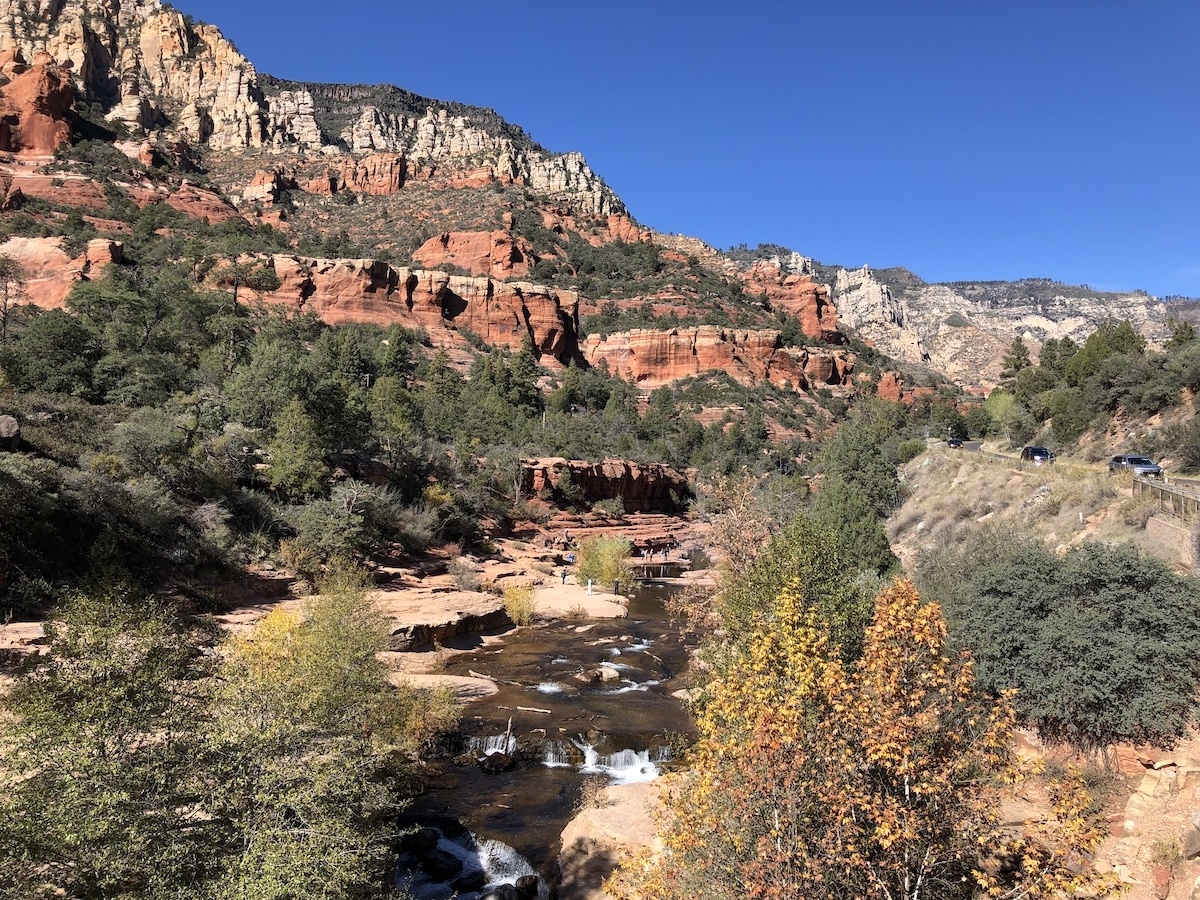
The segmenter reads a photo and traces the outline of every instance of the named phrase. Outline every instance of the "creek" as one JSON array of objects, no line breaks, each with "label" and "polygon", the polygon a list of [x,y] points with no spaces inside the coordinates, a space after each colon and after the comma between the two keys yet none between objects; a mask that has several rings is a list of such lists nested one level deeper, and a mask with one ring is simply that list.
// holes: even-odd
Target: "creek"
[{"label": "creek", "polygon": [[[498,841],[512,848],[553,883],[557,878],[556,863],[561,832],[575,813],[586,779],[602,778],[613,784],[652,780],[670,765],[676,748],[693,734],[693,722],[672,693],[684,687],[690,645],[667,615],[663,601],[675,588],[666,583],[641,584],[629,603],[629,618],[614,620],[568,619],[512,632],[499,644],[484,644],[450,659],[445,667],[448,674],[481,674],[496,679],[499,693],[467,706],[460,734],[445,747],[445,756],[432,762],[429,787],[414,801],[414,813],[452,817],[482,840]],[[603,670],[609,681],[595,678]]]}]

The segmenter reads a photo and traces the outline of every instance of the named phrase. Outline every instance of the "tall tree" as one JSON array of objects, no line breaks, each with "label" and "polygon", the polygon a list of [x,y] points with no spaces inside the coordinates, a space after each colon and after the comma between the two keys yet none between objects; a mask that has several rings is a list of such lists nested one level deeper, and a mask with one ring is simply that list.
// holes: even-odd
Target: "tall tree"
[{"label": "tall tree", "polygon": [[26,280],[24,268],[20,262],[8,254],[0,254],[0,346],[7,344],[9,323],[12,306],[24,296]]},{"label": "tall tree", "polygon": [[1002,369],[1000,373],[1001,382],[1005,384],[1011,384],[1020,372],[1032,364],[1030,354],[1027,346],[1021,337],[1017,336],[1012,341],[1002,360]]},{"label": "tall tree", "polygon": [[771,627],[758,630],[729,673],[712,686],[701,705],[693,769],[666,795],[661,824],[662,853],[640,857],[609,887],[621,897],[666,900],[696,897],[777,899],[858,897],[905,900],[969,898],[982,890],[993,896],[1058,897],[1085,890],[1100,894],[1106,883],[1092,873],[1086,856],[1104,836],[1100,820],[1082,809],[1076,791],[1055,788],[1056,810],[1042,827],[1017,831],[1000,827],[998,784],[1008,773],[1007,751],[1013,717],[1008,697],[989,701],[976,690],[970,660],[951,651],[938,606],[924,605],[910,584],[897,582],[879,595],[860,660],[847,668],[835,656],[806,599],[790,588],[779,595]]},{"label": "tall tree", "polygon": [[174,891],[204,876],[212,837],[211,820],[192,814],[202,795],[203,741],[199,738],[206,714],[202,679],[208,670],[188,630],[163,605],[126,585],[118,583],[95,587],[70,599],[46,628],[47,647],[20,677],[5,704],[9,719],[0,730],[0,893],[7,897],[138,898],[175,896]]}]

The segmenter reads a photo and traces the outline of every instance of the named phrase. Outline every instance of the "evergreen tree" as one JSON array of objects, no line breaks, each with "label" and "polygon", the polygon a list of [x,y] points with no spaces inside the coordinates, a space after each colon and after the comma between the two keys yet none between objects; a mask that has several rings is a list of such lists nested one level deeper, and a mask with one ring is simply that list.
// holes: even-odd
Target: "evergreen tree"
[{"label": "evergreen tree", "polygon": [[328,493],[328,469],[324,460],[324,452],[316,426],[299,399],[294,399],[279,412],[274,421],[274,437],[267,447],[269,461],[268,474],[273,488],[289,499],[302,499],[307,497],[322,496]]},{"label": "evergreen tree", "polygon": [[1003,384],[1011,384],[1022,370],[1028,367],[1032,364],[1028,348],[1021,337],[1017,336],[1012,341],[1002,360],[1002,369],[1000,373],[1000,379]]}]

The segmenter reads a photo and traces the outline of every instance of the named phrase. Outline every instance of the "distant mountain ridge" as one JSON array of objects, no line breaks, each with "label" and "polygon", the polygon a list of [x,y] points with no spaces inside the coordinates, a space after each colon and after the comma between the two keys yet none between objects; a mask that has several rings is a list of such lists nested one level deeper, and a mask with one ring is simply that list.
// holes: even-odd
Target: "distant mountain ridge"
[{"label": "distant mountain ridge", "polygon": [[[936,370],[964,385],[985,390],[997,380],[1004,348],[1019,334],[1036,349],[1050,337],[1082,340],[1105,318],[1127,319],[1153,343],[1166,337],[1168,312],[1163,302],[1140,293],[1111,294],[1043,279],[928,284],[906,269],[842,268],[821,263],[778,245],[720,252],[686,236],[656,234],[635,225],[621,200],[577,153],[552,154],[493,110],[426,98],[392,85],[319,84],[262,76],[220,31],[156,0],[0,0],[0,68],[14,73],[40,58],[70,74],[81,115],[118,137],[134,138],[122,147],[143,161],[187,156],[182,147],[201,147],[214,181],[242,215],[284,227],[288,214],[328,232],[353,222],[358,209],[376,204],[382,212],[359,226],[366,239],[399,247],[427,269],[546,283],[572,291],[580,286],[570,280],[584,274],[573,241],[594,245],[651,242],[662,251],[648,263],[657,267],[640,294],[638,272],[621,272],[621,288],[582,298],[583,312],[615,299],[621,312],[635,309],[657,329],[674,316],[696,324],[784,330],[791,315],[811,340],[840,344],[839,328],[848,329],[886,355]],[[613,284],[617,274],[594,269],[627,264],[608,258],[586,263],[602,284]],[[234,208],[210,197],[201,215],[235,216]],[[714,291],[713,277],[733,286]],[[384,199],[407,198],[393,207]],[[37,186],[26,176],[26,192]]]}]

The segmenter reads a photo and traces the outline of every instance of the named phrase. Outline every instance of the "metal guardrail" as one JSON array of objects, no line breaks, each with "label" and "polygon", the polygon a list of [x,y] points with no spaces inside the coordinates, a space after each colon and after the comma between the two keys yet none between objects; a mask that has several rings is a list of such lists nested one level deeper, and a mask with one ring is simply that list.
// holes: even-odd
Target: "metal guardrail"
[{"label": "metal guardrail", "polygon": [[1133,484],[1133,496],[1151,496],[1156,499],[1160,511],[1187,521],[1200,520],[1200,485],[1171,483],[1161,480],[1135,476]]}]

